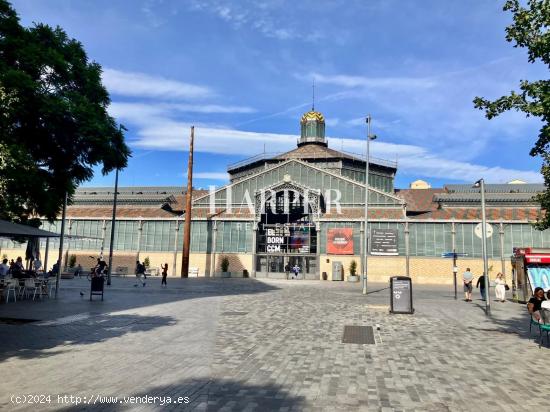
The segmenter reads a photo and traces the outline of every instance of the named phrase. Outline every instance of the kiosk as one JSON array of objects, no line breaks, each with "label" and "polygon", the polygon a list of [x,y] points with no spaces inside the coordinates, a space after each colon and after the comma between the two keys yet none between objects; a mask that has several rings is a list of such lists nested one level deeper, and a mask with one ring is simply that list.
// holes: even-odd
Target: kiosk
[{"label": "kiosk", "polygon": [[514,248],[511,259],[512,267],[512,290],[514,300],[524,303],[528,301],[536,287],[542,287],[546,293],[550,288],[550,248]]}]

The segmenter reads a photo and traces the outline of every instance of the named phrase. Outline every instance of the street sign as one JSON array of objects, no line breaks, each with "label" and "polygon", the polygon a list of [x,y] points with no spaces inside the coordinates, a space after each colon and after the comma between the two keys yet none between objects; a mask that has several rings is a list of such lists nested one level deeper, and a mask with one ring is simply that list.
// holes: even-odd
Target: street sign
[{"label": "street sign", "polygon": [[[479,238],[482,239],[482,223],[478,223],[475,228],[474,231],[475,235]],[[493,229],[491,225],[488,223],[486,223],[486,238],[490,238],[491,237],[493,233]]]},{"label": "street sign", "polygon": [[457,253],[449,252],[445,252],[441,254],[442,259],[443,258],[453,258],[456,253],[456,257],[465,257],[469,255],[467,253],[463,253],[455,252]]}]

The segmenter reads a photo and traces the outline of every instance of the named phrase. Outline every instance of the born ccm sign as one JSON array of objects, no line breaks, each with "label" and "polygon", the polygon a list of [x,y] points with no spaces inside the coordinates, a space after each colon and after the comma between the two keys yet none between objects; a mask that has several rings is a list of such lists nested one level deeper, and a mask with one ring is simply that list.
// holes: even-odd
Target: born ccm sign
[{"label": "born ccm sign", "polygon": [[281,253],[281,245],[285,245],[285,238],[281,235],[279,231],[275,229],[267,229],[266,248],[267,253]]}]

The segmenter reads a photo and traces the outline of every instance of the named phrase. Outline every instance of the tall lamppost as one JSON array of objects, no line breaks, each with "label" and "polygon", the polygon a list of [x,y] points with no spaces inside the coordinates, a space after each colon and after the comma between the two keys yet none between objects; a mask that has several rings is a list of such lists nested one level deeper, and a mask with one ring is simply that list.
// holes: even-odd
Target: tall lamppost
[{"label": "tall lamppost", "polygon": [[107,285],[111,285],[112,268],[113,258],[113,251],[115,230],[116,218],[117,201],[118,187],[118,182],[119,168],[116,168],[115,180],[115,184],[113,204],[111,226],[110,240],[109,257],[108,270]]},{"label": "tall lamppost", "polygon": [[487,244],[486,221],[485,194],[485,183],[483,178],[476,182],[473,186],[475,188],[480,188],[481,198],[482,226],[482,250],[483,266],[484,274],[485,292],[486,296],[485,303],[486,315],[489,316],[490,314],[490,296],[488,272]]},{"label": "tall lamppost", "polygon": [[364,257],[363,270],[364,272],[363,277],[362,292],[365,296],[367,294],[368,252],[369,245],[368,244],[369,240],[368,217],[368,206],[369,198],[368,200],[369,186],[369,171],[370,149],[370,141],[374,140],[378,137],[371,133],[371,127],[372,119],[370,113],[366,119],[367,127],[366,150],[365,180],[365,207],[364,213],[365,217],[364,224],[364,231],[365,235],[364,244]]}]

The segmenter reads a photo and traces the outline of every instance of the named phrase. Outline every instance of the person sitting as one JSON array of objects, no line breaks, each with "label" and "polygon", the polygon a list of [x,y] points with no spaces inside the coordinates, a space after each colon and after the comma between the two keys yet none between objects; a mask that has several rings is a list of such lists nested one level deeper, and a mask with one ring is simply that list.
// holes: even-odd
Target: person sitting
[{"label": "person sitting", "polygon": [[10,269],[13,278],[23,278],[24,276],[24,268],[21,257],[18,257]]},{"label": "person sitting", "polygon": [[97,263],[94,269],[94,275],[97,276],[102,276],[107,264],[102,258],[97,258]]},{"label": "person sitting", "polygon": [[7,266],[8,260],[9,259],[3,259],[2,263],[0,265],[0,279],[3,279],[8,276],[9,271],[10,269],[8,265]]},{"label": "person sitting", "polygon": [[541,315],[540,311],[542,302],[546,300],[544,295],[544,291],[542,287],[536,287],[534,291],[533,295],[527,304],[527,308],[529,312],[534,320],[541,321]]}]

